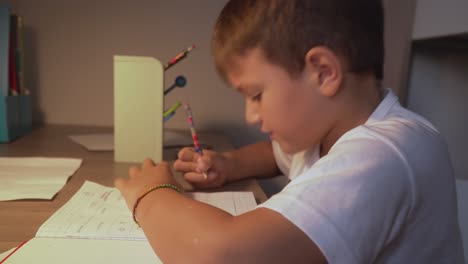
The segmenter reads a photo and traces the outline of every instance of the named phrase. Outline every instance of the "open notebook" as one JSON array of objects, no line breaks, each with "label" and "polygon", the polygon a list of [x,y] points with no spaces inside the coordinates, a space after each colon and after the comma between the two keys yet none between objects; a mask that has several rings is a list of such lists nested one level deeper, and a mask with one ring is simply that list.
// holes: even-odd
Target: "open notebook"
[{"label": "open notebook", "polygon": [[[14,251],[7,254],[0,263],[5,264],[48,263],[157,263],[162,263],[158,258],[147,241],[141,229],[135,224],[122,196],[117,189],[100,185],[92,182],[87,181],[73,197],[61,208],[48,219],[39,229],[34,238],[17,247]],[[256,208],[255,198],[251,192],[235,192],[201,193],[196,192],[186,194],[196,200],[210,204],[226,211],[234,215],[238,215]]]}]

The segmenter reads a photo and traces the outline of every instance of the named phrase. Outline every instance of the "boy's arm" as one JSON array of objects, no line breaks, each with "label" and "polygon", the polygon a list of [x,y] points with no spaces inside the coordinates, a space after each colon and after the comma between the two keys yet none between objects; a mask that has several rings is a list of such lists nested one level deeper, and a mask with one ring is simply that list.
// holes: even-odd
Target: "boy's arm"
[{"label": "boy's arm", "polygon": [[256,177],[260,178],[273,177],[282,173],[277,166],[273,152],[272,143],[269,141],[265,141],[252,144],[230,152],[222,153],[226,158],[231,161],[229,170],[230,172],[227,181],[229,182],[243,179],[251,177]]},{"label": "boy's arm", "polygon": [[164,262],[171,263],[326,263],[324,256],[315,244],[303,232],[281,215],[269,209],[261,208],[242,215],[235,217],[215,207],[192,200],[169,189],[161,189],[151,193],[142,201],[137,213],[142,227],[151,245],[157,254]]}]

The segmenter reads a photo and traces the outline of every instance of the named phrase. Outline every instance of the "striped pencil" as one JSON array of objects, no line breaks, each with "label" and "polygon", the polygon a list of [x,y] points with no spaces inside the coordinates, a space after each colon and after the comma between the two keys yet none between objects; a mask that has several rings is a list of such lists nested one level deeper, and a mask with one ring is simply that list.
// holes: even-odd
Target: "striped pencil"
[{"label": "striped pencil", "polygon": [[[187,118],[189,125],[195,150],[200,156],[203,156],[203,151],[199,143],[197,134],[195,128],[193,118],[192,111],[189,104],[188,103],[184,103],[185,113],[186,111]],[[207,175],[206,172],[203,172],[204,179],[207,179]]]}]

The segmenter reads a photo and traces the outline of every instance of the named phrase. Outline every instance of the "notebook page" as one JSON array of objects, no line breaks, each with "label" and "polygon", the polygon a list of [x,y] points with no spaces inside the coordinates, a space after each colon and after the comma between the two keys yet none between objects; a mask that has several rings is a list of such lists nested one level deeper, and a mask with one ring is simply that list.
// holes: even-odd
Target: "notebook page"
[{"label": "notebook page", "polygon": [[134,222],[130,211],[129,211],[124,199],[116,188],[108,187],[88,181],[86,181],[77,193],[63,206],[46,221],[38,230],[36,237],[60,237],[77,238],[102,239],[146,240],[143,231]]},{"label": "notebook page", "polygon": [[[58,237],[100,239],[141,240],[146,240],[143,231],[135,224],[123,198],[120,193],[116,188],[103,186],[92,182],[86,181],[77,193],[61,208],[42,225],[37,232],[36,237]],[[234,215],[237,215],[254,209],[256,205],[253,194],[249,192],[221,192],[217,193],[187,193],[188,196],[200,201],[210,204],[226,211]]]},{"label": "notebook page", "polygon": [[128,264],[128,263],[151,264],[163,263],[157,256],[147,241],[90,240],[76,239],[50,238],[39,238],[35,237],[22,246],[22,247],[3,262],[0,256],[0,262],[3,264],[20,264],[43,263],[65,263],[69,264],[98,263]]},{"label": "notebook page", "polygon": [[5,252],[0,254],[0,263],[4,264],[1,262],[1,261],[9,255],[11,255],[9,254],[15,250],[15,248],[13,248]]}]

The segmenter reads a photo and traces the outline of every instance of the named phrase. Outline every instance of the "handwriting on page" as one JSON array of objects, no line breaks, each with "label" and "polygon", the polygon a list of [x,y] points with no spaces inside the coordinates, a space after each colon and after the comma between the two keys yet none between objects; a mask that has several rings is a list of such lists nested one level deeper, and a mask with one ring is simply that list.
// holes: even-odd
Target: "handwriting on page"
[{"label": "handwriting on page", "polygon": [[81,189],[67,204],[67,206],[60,209],[41,226],[36,236],[41,237],[63,237],[82,238],[105,239],[146,240],[142,230],[133,222],[131,214],[127,207],[123,198],[117,189],[103,186],[90,182],[86,182]]},{"label": "handwriting on page", "polygon": [[[130,212],[127,207],[123,197],[117,189],[100,185],[96,183],[86,181],[77,193],[61,208],[46,221],[38,230],[36,237],[60,237],[73,238],[96,239],[135,240],[146,240],[144,233],[134,222]],[[252,192],[235,192],[201,193],[186,193],[187,196],[199,201],[212,205],[228,212],[234,215],[238,215],[254,209],[256,206],[255,199]]]}]

